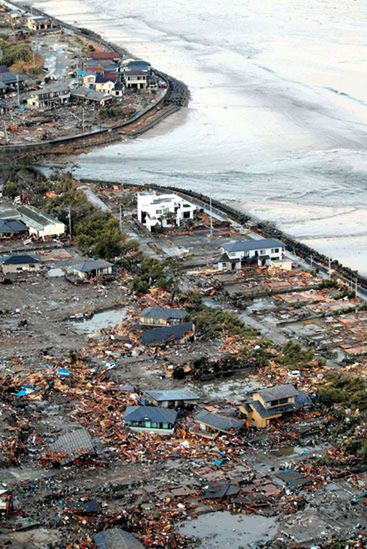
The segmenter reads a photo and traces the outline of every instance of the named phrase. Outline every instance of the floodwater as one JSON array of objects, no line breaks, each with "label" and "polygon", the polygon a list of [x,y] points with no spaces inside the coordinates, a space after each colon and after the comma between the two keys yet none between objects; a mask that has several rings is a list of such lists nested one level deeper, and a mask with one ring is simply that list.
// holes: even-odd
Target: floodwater
[{"label": "floodwater", "polygon": [[275,518],[256,515],[232,515],[228,511],[211,513],[199,516],[197,519],[181,524],[178,528],[179,533],[183,535],[197,538],[201,543],[197,546],[201,549],[213,549],[232,548],[240,547],[244,549],[254,549],[262,543],[272,540],[277,530],[277,522]]},{"label": "floodwater", "polygon": [[112,327],[123,321],[126,317],[127,313],[127,308],[119,308],[96,313],[94,315],[91,319],[77,320],[73,320],[68,323],[72,325],[74,330],[79,333],[84,334],[91,336],[98,334],[102,329]]},{"label": "floodwater", "polygon": [[159,126],[138,139],[112,145],[77,157],[79,175],[123,182],[169,184],[198,190],[228,202],[261,218],[273,220],[284,230],[321,251],[363,273],[367,273],[367,83],[366,60],[367,2],[363,0],[221,0],[206,2],[195,0],[67,0],[37,0],[36,5],[69,22],[87,27],[124,46],[137,56],[150,60],[152,64],[186,82],[192,92],[189,108],[162,122]]}]

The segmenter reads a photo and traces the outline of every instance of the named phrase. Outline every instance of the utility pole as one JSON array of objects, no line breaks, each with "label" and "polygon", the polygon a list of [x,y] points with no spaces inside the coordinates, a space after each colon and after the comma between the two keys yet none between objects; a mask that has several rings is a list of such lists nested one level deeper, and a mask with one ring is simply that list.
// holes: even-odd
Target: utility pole
[{"label": "utility pole", "polygon": [[357,298],[358,284],[358,271],[356,271],[355,286],[355,295]]},{"label": "utility pole", "polygon": [[328,277],[330,280],[331,276],[331,263],[332,261],[330,257],[328,259]]},{"label": "utility pole", "polygon": [[68,216],[69,222],[69,236],[71,242],[72,236],[72,223],[71,212],[71,208],[69,205],[69,212]]},{"label": "utility pole", "polygon": [[82,128],[84,132],[85,124],[85,115],[84,106],[82,109]]},{"label": "utility pole", "polygon": [[212,237],[213,233],[213,228],[212,211],[212,198],[210,194],[210,234]]},{"label": "utility pole", "polygon": [[119,208],[119,227],[121,233],[122,231],[122,207],[120,203]]},{"label": "utility pole", "polygon": [[18,108],[20,104],[20,99],[19,82],[19,76],[17,73],[16,77],[17,87],[17,94]]}]

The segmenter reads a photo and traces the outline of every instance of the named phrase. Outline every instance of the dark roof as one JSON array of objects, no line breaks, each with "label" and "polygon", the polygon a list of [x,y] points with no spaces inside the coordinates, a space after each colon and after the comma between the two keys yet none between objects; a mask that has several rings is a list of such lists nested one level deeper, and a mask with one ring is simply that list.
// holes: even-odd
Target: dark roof
[{"label": "dark roof", "polygon": [[261,390],[255,391],[260,395],[264,402],[269,402],[280,399],[295,397],[298,395],[298,392],[292,384],[287,384],[283,385],[279,385]]},{"label": "dark roof", "polygon": [[205,410],[201,410],[195,417],[195,420],[201,423],[203,423],[220,431],[226,432],[232,430],[239,430],[244,426],[244,421],[235,419],[235,418],[223,416],[209,412]]},{"label": "dark roof", "polygon": [[112,528],[98,533],[93,536],[93,540],[97,547],[97,549],[144,549],[144,546],[130,533],[119,528]]},{"label": "dark roof", "polygon": [[0,234],[9,234],[26,232],[28,230],[27,226],[23,223],[23,221],[16,219],[0,219]]},{"label": "dark roof", "polygon": [[18,75],[18,80],[20,83],[24,81],[24,77],[22,75],[13,73],[13,72],[8,71],[6,72],[0,72],[0,81],[1,81],[5,84],[13,84],[17,83],[17,77]]},{"label": "dark roof", "polygon": [[280,414],[296,410],[294,404],[286,404],[272,408],[268,409],[263,406],[260,401],[251,400],[247,403],[256,410],[262,418],[268,418]]},{"label": "dark roof", "polygon": [[130,62],[126,64],[125,69],[129,72],[136,71],[143,72],[147,72],[149,71],[151,67],[150,63],[140,60],[136,60],[138,61],[130,61]]},{"label": "dark roof", "polygon": [[36,264],[40,262],[40,260],[32,256],[28,255],[14,255],[6,258],[3,262],[4,265],[17,265],[32,264]]},{"label": "dark roof", "polygon": [[186,322],[181,324],[177,325],[151,329],[144,332],[141,339],[141,343],[144,345],[161,345],[166,343],[170,341],[176,341],[181,339],[190,331],[194,329],[192,322]]},{"label": "dark roof", "polygon": [[85,273],[92,272],[95,270],[107,268],[112,266],[112,263],[110,263],[104,260],[90,260],[79,264],[73,265],[71,268],[74,270]]},{"label": "dark roof", "polygon": [[268,248],[285,247],[285,244],[279,240],[273,239],[261,239],[259,240],[251,240],[236,242],[229,243],[224,245],[223,248],[226,252],[236,252],[256,250],[264,249]]},{"label": "dark roof", "polygon": [[142,310],[138,317],[165,319],[169,320],[170,319],[181,319],[187,317],[187,312],[176,309],[165,308],[159,307],[149,307]]},{"label": "dark roof", "polygon": [[95,450],[93,442],[91,437],[86,429],[82,428],[79,428],[75,430],[60,436],[54,443],[49,446],[50,450],[59,453],[64,453],[72,457],[77,457],[84,454],[94,454]]},{"label": "dark roof", "polygon": [[166,401],[178,401],[183,400],[181,401],[187,400],[187,401],[191,400],[195,401],[200,399],[199,395],[188,389],[174,389],[170,390],[165,390],[161,391],[155,390],[146,391],[144,394],[144,398],[148,398],[150,397],[155,400],[159,402]]},{"label": "dark roof", "polygon": [[125,411],[124,416],[124,421],[133,421],[142,422],[146,420],[158,423],[166,423],[175,424],[177,417],[177,411],[170,409],[151,406],[128,406]]}]

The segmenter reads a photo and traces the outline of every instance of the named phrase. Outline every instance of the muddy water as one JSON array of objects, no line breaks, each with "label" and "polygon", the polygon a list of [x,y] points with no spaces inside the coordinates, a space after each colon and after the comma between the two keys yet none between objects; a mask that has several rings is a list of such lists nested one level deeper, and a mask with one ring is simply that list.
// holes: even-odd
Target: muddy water
[{"label": "muddy water", "polygon": [[127,308],[121,308],[117,309],[109,310],[97,313],[90,319],[80,320],[71,321],[70,324],[76,332],[80,333],[85,334],[91,337],[99,332],[104,328],[112,327],[116,325],[125,319],[127,315]]},{"label": "muddy water", "polygon": [[256,515],[232,515],[227,511],[222,512],[216,512],[203,515],[194,520],[179,525],[178,530],[182,535],[198,538],[199,542],[198,548],[202,549],[233,548],[254,549],[260,544],[272,540],[276,532],[277,526],[277,522],[275,518]]}]

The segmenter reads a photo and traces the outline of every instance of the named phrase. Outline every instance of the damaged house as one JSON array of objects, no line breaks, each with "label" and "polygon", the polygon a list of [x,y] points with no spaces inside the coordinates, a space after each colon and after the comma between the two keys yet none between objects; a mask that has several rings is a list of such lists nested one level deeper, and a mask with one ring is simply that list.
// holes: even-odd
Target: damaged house
[{"label": "damaged house", "polygon": [[85,280],[97,277],[98,276],[105,276],[113,274],[113,264],[107,261],[103,260],[90,260],[71,266],[68,270],[68,274],[81,280]]},{"label": "damaged house", "polygon": [[35,257],[28,255],[13,255],[3,259],[1,264],[2,270],[4,275],[25,272],[39,271],[41,268],[41,264],[40,260]]},{"label": "damaged house", "polygon": [[220,433],[229,434],[238,432],[243,428],[245,421],[233,417],[229,417],[215,413],[213,413],[203,409],[194,417],[194,424],[190,431],[194,434],[201,435],[208,438],[216,438]]},{"label": "damaged house", "polygon": [[142,336],[141,341],[142,345],[153,346],[162,346],[171,342],[182,343],[192,340],[194,338],[195,330],[193,323],[189,322],[184,322],[184,323],[176,325],[158,328],[154,328],[150,330],[145,330]]},{"label": "damaged house", "polygon": [[187,316],[187,312],[176,309],[165,308],[159,307],[148,307],[143,310],[139,315],[139,325],[143,327],[155,327],[170,326],[175,325],[182,324]]},{"label": "damaged house", "polygon": [[241,268],[244,263],[249,261],[256,262],[261,266],[270,265],[275,260],[280,260],[283,258],[285,251],[285,244],[279,240],[273,239],[261,239],[259,240],[250,240],[228,243],[221,248],[222,255],[217,264],[218,270],[236,270]]},{"label": "damaged house", "polygon": [[171,390],[154,390],[146,391],[143,396],[146,403],[150,405],[158,406],[166,408],[174,408],[181,407],[198,402],[200,400],[200,396],[188,389],[175,389]]},{"label": "damaged house", "polygon": [[128,406],[125,411],[124,416],[124,425],[134,431],[141,432],[153,432],[159,434],[173,434],[177,419],[177,412],[173,409],[150,406]]}]

